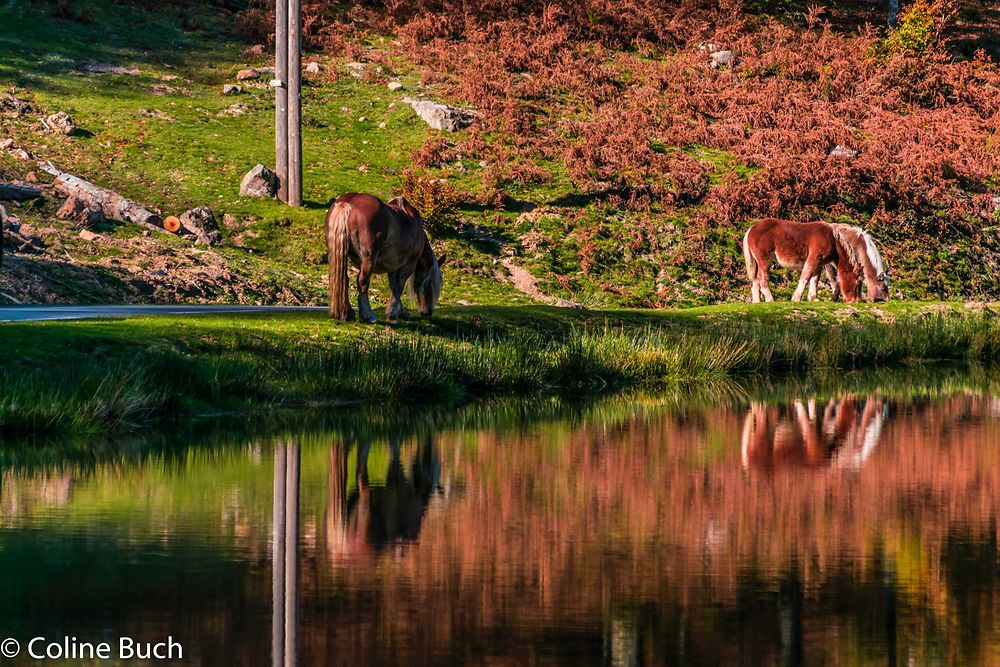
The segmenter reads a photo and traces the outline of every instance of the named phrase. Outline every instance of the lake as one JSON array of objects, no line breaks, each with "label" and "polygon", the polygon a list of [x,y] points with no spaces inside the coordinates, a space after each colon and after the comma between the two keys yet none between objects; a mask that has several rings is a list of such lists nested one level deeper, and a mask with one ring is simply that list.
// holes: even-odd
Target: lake
[{"label": "lake", "polygon": [[183,664],[424,665],[997,664],[1000,660],[1000,400],[978,391],[894,392],[788,396],[763,401],[740,391],[722,398],[626,396],[581,405],[552,401],[475,406],[451,415],[402,414],[346,408],[328,423],[196,423],[169,433],[134,434],[102,442],[8,444],[3,450],[0,502],[0,637],[19,641],[18,664],[34,664],[27,651],[58,651],[83,664],[102,641],[116,654],[126,636],[132,650],[182,650]]}]

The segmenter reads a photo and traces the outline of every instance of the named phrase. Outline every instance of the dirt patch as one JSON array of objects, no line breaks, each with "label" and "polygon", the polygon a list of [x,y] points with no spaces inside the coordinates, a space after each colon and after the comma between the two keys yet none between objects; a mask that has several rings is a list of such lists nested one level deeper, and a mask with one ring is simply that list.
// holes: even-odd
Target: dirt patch
[{"label": "dirt patch", "polygon": [[531,298],[541,302],[559,307],[574,308],[584,308],[581,304],[545,294],[537,286],[537,279],[526,269],[516,264],[509,258],[504,258],[498,261],[509,272],[509,280],[516,289]]}]

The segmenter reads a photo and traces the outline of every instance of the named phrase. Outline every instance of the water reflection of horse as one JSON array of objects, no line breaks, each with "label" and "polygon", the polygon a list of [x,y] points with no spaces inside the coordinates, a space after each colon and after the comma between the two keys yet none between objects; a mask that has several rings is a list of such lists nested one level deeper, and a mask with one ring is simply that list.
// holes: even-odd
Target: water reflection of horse
[{"label": "water reflection of horse", "polygon": [[857,468],[864,464],[877,446],[888,412],[886,400],[876,397],[861,398],[854,396],[847,396],[819,405],[815,399],[794,401],[788,406],[752,402],[745,420],[742,437],[742,459],[744,467],[771,470],[786,467],[820,467]]},{"label": "water reflection of horse", "polygon": [[441,462],[436,444],[429,435],[419,439],[407,476],[401,457],[402,439],[393,437],[389,442],[390,457],[384,485],[372,485],[369,480],[369,457],[371,441],[361,440],[356,449],[355,486],[348,492],[349,448],[331,448],[328,464],[329,475],[328,506],[326,519],[327,551],[335,559],[373,558],[387,546],[404,544],[415,541],[418,537],[426,511],[433,497],[441,492]]}]

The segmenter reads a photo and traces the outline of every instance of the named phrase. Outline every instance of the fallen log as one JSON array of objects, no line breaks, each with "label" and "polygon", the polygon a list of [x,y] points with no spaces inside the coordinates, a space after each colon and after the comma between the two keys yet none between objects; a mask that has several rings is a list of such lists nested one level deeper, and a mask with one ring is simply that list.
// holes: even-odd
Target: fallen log
[{"label": "fallen log", "polygon": [[52,185],[56,191],[68,197],[74,197],[89,205],[98,205],[106,217],[133,223],[141,227],[165,234],[172,234],[164,228],[162,218],[123,196],[115,192],[89,182],[77,176],[61,171],[48,162],[38,163],[41,168],[56,177]]},{"label": "fallen log", "polygon": [[9,183],[0,183],[0,200],[22,201],[36,199],[42,196],[42,192],[40,188],[32,186]]}]

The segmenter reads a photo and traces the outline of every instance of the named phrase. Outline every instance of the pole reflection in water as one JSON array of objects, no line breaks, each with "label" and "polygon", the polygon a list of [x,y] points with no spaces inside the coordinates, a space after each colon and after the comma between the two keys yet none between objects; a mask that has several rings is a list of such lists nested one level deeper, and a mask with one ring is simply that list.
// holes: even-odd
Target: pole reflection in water
[{"label": "pole reflection in water", "polygon": [[274,473],[272,586],[272,663],[274,667],[295,665],[297,656],[298,551],[299,523],[298,517],[299,499],[299,474],[300,454],[298,446],[281,444],[275,448]]}]

